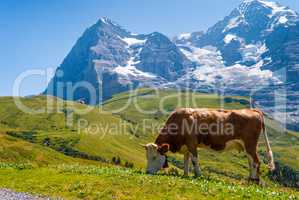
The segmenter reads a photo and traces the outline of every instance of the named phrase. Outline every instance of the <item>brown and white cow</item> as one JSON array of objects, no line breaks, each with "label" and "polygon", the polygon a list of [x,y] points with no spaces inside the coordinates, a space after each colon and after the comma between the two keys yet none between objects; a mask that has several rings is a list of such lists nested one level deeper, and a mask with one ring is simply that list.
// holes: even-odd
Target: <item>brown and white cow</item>
[{"label": "brown and white cow", "polygon": [[250,172],[250,180],[259,181],[259,173],[260,161],[257,153],[258,141],[261,133],[263,133],[267,150],[266,154],[268,159],[268,165],[270,170],[275,170],[273,156],[265,128],[263,112],[253,109],[232,110],[200,109],[183,108],[177,110],[171,114],[162,130],[156,139],[155,143],[145,144],[147,160],[147,173],[152,174],[167,166],[167,158],[166,154],[169,150],[174,153],[178,152],[184,154],[184,175],[188,177],[190,157],[194,168],[195,176],[201,176],[200,166],[199,168],[197,147],[208,147],[214,150],[219,151],[232,149],[236,149],[240,151],[245,151],[248,157]]}]

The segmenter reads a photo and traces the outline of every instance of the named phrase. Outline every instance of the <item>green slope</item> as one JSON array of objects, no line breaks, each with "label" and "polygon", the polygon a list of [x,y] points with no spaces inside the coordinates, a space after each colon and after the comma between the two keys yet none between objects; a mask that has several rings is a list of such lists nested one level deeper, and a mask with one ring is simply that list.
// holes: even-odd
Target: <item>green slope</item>
[{"label": "green slope", "polygon": [[37,144],[33,144],[29,142],[13,137],[9,136],[4,133],[0,131],[0,163],[3,163],[22,166],[23,165],[35,166],[56,165],[63,163],[68,164],[73,164],[77,163],[84,164],[97,164],[96,162],[80,159],[76,159],[57,152],[57,151]]},{"label": "green slope", "polygon": [[[143,166],[144,161],[143,150],[140,148],[137,140],[132,140],[133,135],[126,128],[116,129],[113,127],[120,125],[123,120],[107,112],[99,110],[98,108],[91,107],[73,102],[66,102],[52,97],[48,97],[53,101],[47,113],[37,114],[33,115],[20,111],[14,103],[12,98],[5,97],[0,99],[0,129],[5,133],[37,144],[44,145],[46,141],[50,141],[49,147],[62,152],[69,151],[76,151],[84,153],[91,157],[96,156],[110,161],[114,157],[120,157],[123,163],[133,161],[136,166]],[[47,104],[47,97],[43,96],[22,99],[23,103],[30,108],[36,110],[45,108]],[[88,127],[95,125],[100,127],[96,132],[79,128],[78,124],[78,120],[87,120]],[[69,127],[66,124],[67,116],[64,112],[66,109],[71,110],[73,125]],[[78,112],[90,107],[90,111],[86,114]]]},{"label": "green slope", "polygon": [[[246,98],[238,97],[226,97],[223,104],[220,97],[216,95],[183,92],[179,93],[177,91],[163,90],[156,91],[144,88],[139,90],[132,94],[128,93],[119,94],[104,104],[101,108],[96,108],[71,102],[65,102],[53,97],[49,97],[53,102],[49,108],[49,113],[32,115],[21,112],[14,103],[12,98],[6,97],[0,99],[0,127],[13,135],[25,135],[31,132],[33,136],[29,137],[35,143],[44,144],[45,139],[50,139],[52,147],[56,150],[65,146],[80,152],[84,152],[89,155],[102,157],[108,160],[118,156],[124,161],[132,161],[137,167],[144,167],[145,162],[143,149],[138,144],[153,141],[168,115],[162,111],[172,112],[176,107],[201,107],[218,108],[222,106],[228,109],[244,108],[249,106]],[[297,154],[298,150],[298,140],[297,133],[288,132],[286,135],[277,124],[271,120],[267,120],[267,127],[273,143],[272,145],[276,154],[276,158],[291,166],[296,169],[299,169],[298,158]],[[205,150],[200,150],[202,156],[201,160],[203,167],[208,166],[228,163],[233,165],[230,168],[240,169],[240,165],[247,165],[246,159],[239,159],[237,153],[224,153],[219,155]],[[21,99],[25,105],[31,108],[38,109],[44,108],[48,99],[42,95],[38,97],[28,98]],[[73,127],[66,127],[66,116],[63,111],[66,109],[66,103],[68,103],[68,109],[73,111]],[[85,118],[88,122],[88,128],[79,129],[77,121]],[[85,108],[89,108],[92,110],[86,114],[78,114],[77,110]],[[236,160],[241,160],[239,163],[231,162],[234,154],[237,156]],[[261,139],[261,152],[263,149],[263,142]],[[126,127],[118,128],[125,123]],[[118,110],[127,104],[124,109]],[[151,111],[151,113],[147,113],[143,111]],[[223,166],[224,170],[228,167]],[[28,137],[22,137],[28,140]],[[239,155],[243,158],[245,155]],[[146,125],[143,129],[144,122]]]},{"label": "green slope", "polygon": [[[128,93],[123,93],[116,95],[100,107],[92,107],[72,102],[66,102],[53,97],[40,96],[21,99],[27,106],[35,109],[48,108],[48,113],[31,115],[20,111],[10,97],[0,97],[0,151],[0,163],[29,163],[35,165],[42,166],[79,163],[85,165],[94,163],[111,162],[113,157],[120,157],[122,166],[126,162],[133,163],[135,168],[139,169],[145,167],[145,159],[144,150],[139,144],[153,141],[168,115],[168,113],[179,107],[197,107],[237,109],[249,107],[248,99],[241,97],[228,97],[222,98],[216,95],[198,93],[180,92],[172,90],[162,90],[156,91],[151,89],[143,88],[132,94]],[[242,153],[234,152],[217,153],[208,150],[200,149],[199,154],[200,162],[204,177],[213,180],[221,180],[229,184],[247,185],[248,167],[246,156]],[[267,126],[276,160],[298,171],[299,167],[299,138],[296,132],[284,132],[275,121],[267,119]],[[268,179],[266,165],[262,165],[262,175],[269,186],[276,188],[276,184]],[[28,191],[26,183],[19,188],[15,185],[0,183],[0,187],[8,187]],[[145,175],[139,176],[137,172],[128,182],[132,184],[136,181],[143,179]],[[177,154],[170,156],[177,161],[177,167],[181,164],[182,156]],[[37,174],[49,170],[55,174],[58,170],[50,168],[39,169]],[[260,140],[260,154],[263,160],[264,142]],[[78,121],[86,120],[88,126],[83,128],[78,125]],[[68,126],[66,122],[70,115],[73,120],[72,126]],[[90,112],[85,114],[78,111],[89,108]],[[73,197],[71,192],[67,192],[61,196]],[[12,171],[11,180],[15,177],[18,172]],[[52,100],[47,108],[47,97]],[[188,183],[187,180],[177,179],[183,183]],[[107,179],[109,175],[103,174],[102,178]],[[110,188],[110,193],[118,191]],[[201,191],[197,191],[196,195],[203,194]],[[148,181],[155,181],[154,176]],[[43,192],[36,188],[35,192]],[[81,178],[77,173],[74,177]],[[57,190],[54,194],[61,195]],[[90,159],[98,161],[89,161],[85,159]],[[77,190],[74,195],[79,195]],[[122,184],[128,184],[125,180]],[[145,188],[144,192],[151,188]],[[23,175],[28,176],[26,171]],[[128,189],[133,192],[134,188]],[[172,168],[178,169],[172,165]],[[178,170],[179,174],[183,172]],[[120,171],[117,176],[121,175]]]}]

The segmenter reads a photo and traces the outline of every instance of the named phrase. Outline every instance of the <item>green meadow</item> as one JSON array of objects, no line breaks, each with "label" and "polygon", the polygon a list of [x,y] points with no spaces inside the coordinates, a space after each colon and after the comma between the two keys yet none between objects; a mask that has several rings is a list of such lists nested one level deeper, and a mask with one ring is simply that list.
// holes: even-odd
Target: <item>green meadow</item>
[{"label": "green meadow", "polygon": [[[48,111],[38,114],[25,113],[18,109],[11,97],[0,97],[0,188],[8,188],[16,191],[25,192],[52,197],[60,197],[66,199],[241,199],[299,199],[299,191],[286,182],[273,181],[268,173],[266,164],[262,164],[261,170],[264,184],[259,186],[247,182],[248,168],[246,155],[235,151],[220,153],[204,149],[199,149],[199,161],[204,175],[197,179],[191,178],[183,178],[181,168],[182,156],[178,154],[170,155],[171,163],[170,168],[154,176],[145,175],[144,170],[146,163],[144,149],[139,145],[152,142],[171,111],[180,107],[195,107],[237,109],[250,107],[249,102],[246,97],[221,97],[217,95],[200,93],[180,92],[173,90],[155,90],[144,88],[131,93],[123,93],[116,95],[111,99],[98,106],[89,106],[52,97],[38,96],[21,99],[24,105],[35,110],[44,108]],[[266,125],[275,159],[281,166],[292,171],[299,172],[299,133],[283,130],[278,123],[270,119],[266,119]],[[263,162],[264,154],[265,145],[261,137],[259,153]],[[84,113],[86,109],[90,111]]]}]

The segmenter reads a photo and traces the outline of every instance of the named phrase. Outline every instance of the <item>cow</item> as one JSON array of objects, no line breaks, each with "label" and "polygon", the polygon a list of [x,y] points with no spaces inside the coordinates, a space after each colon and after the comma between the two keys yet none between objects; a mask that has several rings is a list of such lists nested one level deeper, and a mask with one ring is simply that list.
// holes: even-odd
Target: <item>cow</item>
[{"label": "cow", "polygon": [[266,146],[266,157],[268,161],[269,170],[273,171],[275,168],[273,154],[269,142],[265,127],[263,112],[257,109],[226,110],[222,109],[204,109],[182,108],[174,111],[167,120],[160,132],[154,143],[143,145],[146,149],[147,167],[147,173],[154,174],[163,168],[168,167],[167,158],[167,152],[177,153],[178,152],[184,155],[184,176],[188,176],[190,157],[194,168],[195,177],[201,176],[201,171],[199,166],[197,149],[204,147],[219,151],[234,149],[245,152],[248,158],[249,164],[249,180],[259,182],[260,178],[259,173],[260,163],[257,151],[260,134],[263,133]]}]

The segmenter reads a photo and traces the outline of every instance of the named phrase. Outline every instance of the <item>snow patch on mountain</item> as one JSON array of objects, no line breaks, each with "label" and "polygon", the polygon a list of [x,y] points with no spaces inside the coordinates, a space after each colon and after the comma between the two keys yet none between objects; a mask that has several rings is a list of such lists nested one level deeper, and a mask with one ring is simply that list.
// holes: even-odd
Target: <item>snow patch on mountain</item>
[{"label": "snow patch on mountain", "polygon": [[136,59],[136,58],[138,55],[134,56],[132,56],[128,61],[126,66],[118,66],[112,70],[120,75],[127,76],[141,77],[154,78],[156,77],[156,75],[146,72],[139,70],[135,67],[141,61],[137,60]]},{"label": "snow patch on mountain", "polygon": [[146,41],[147,40],[142,40],[132,37],[126,37],[124,38],[120,38],[129,46],[138,45],[136,44],[140,45],[144,44]]},{"label": "snow patch on mountain", "polygon": [[260,61],[262,59],[262,55],[268,51],[268,49],[265,43],[263,42],[259,42],[247,44],[246,43],[244,39],[237,36],[233,34],[227,34],[224,38],[225,45],[226,44],[228,44],[235,40],[236,40],[240,43],[240,47],[239,52],[240,52],[242,56],[242,60],[245,62],[252,62],[256,63]]},{"label": "snow patch on mountain", "polygon": [[101,21],[106,24],[110,24],[109,23],[110,20],[108,18],[104,17],[103,17],[99,19],[101,20]]},{"label": "snow patch on mountain", "polygon": [[[252,45],[246,45],[244,51],[244,57],[249,60],[253,60],[258,61],[256,64],[249,67],[241,64],[237,64],[230,66],[225,66],[221,53],[217,49],[216,47],[208,46],[201,48],[190,46],[187,48],[181,48],[182,52],[191,60],[198,64],[195,70],[189,72],[189,77],[199,81],[198,85],[205,85],[214,86],[220,84],[227,86],[232,86],[241,90],[249,90],[255,87],[257,83],[263,84],[267,84],[279,81],[273,74],[270,70],[260,70],[265,61],[260,59],[260,55],[267,50],[266,46],[263,44]],[[179,81],[187,81],[182,79]]]},{"label": "snow patch on mountain", "polygon": [[222,32],[223,32],[223,33],[228,31],[239,26],[240,24],[245,23],[244,16],[242,15],[235,17],[229,20],[228,24]]},{"label": "snow patch on mountain", "polygon": [[258,44],[249,44],[245,45],[239,49],[242,55],[244,61],[252,61],[256,63],[257,62],[260,60],[261,60],[261,56],[266,52],[268,51],[266,44],[256,43]]},{"label": "snow patch on mountain", "polygon": [[106,24],[109,25],[111,25],[119,27],[121,26],[117,23],[106,17],[102,17],[101,19],[100,17],[100,21],[101,21]]},{"label": "snow patch on mountain", "polygon": [[156,76],[150,73],[144,72],[140,70],[136,69],[135,65],[139,63],[134,61],[132,57],[128,62],[127,66],[124,67],[120,66],[116,67],[113,71],[120,75],[129,76],[140,77],[155,78]]},{"label": "snow patch on mountain", "polygon": [[288,22],[288,20],[286,16],[281,16],[278,21],[280,22],[278,23],[284,24]]},{"label": "snow patch on mountain", "polygon": [[[138,39],[135,37],[125,37],[123,38],[119,38],[127,44],[127,48],[129,53],[131,56],[127,62],[126,66],[120,66],[120,65],[113,69],[113,73],[114,72],[123,77],[130,78],[130,77],[139,78],[147,78],[152,79],[157,77],[156,75],[146,72],[144,72],[136,68],[136,65],[140,63],[139,56],[144,44],[148,40],[146,39]],[[133,47],[137,45],[140,45],[136,47]],[[131,34],[131,36],[135,36],[133,35]]]},{"label": "snow patch on mountain", "polygon": [[180,40],[186,39],[184,40],[190,39],[191,35],[191,33],[183,33],[179,35],[178,38]]},{"label": "snow patch on mountain", "polygon": [[222,58],[220,53],[215,47],[209,46],[208,46],[204,48],[198,48],[190,45],[188,48],[182,48],[180,49],[185,56],[190,60],[200,65],[209,64],[207,65],[212,65],[219,62],[220,63],[222,62]]},{"label": "snow patch on mountain", "polygon": [[200,81],[206,84],[215,85],[220,84],[229,87],[234,86],[233,88],[237,89],[235,86],[238,85],[238,89],[242,90],[254,89],[257,84],[267,85],[271,82],[279,82],[279,80],[273,76],[273,73],[269,70],[261,70],[261,66],[263,65],[263,61],[261,61],[254,66],[250,67],[238,64],[231,66],[227,67],[223,65],[217,65],[216,63],[213,65],[206,65],[199,67],[194,72],[195,77]]},{"label": "snow patch on mountain", "polygon": [[267,31],[271,31],[270,32],[274,30],[277,26],[281,25],[288,26],[293,24],[294,23],[290,22],[291,20],[286,16],[278,16],[273,22],[272,24],[271,22],[269,29],[268,27]]},{"label": "snow patch on mountain", "polygon": [[238,38],[236,35],[231,34],[227,34],[224,39],[225,44],[227,44],[232,43],[230,42]]}]

